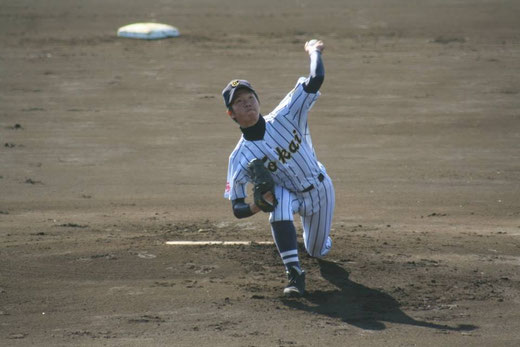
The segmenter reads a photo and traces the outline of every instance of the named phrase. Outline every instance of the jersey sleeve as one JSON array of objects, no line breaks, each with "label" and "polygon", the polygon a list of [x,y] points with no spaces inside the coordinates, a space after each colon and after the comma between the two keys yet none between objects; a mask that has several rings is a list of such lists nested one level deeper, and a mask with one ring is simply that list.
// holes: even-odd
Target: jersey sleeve
[{"label": "jersey sleeve", "polygon": [[227,178],[227,180],[224,194],[224,198],[231,200],[247,197],[246,187],[249,179],[248,172],[245,166],[241,162],[239,157],[235,150],[231,155],[229,159]]},{"label": "jersey sleeve", "polygon": [[304,77],[300,77],[295,86],[285,97],[271,114],[275,117],[283,117],[285,118],[297,126],[303,133],[306,129],[309,109],[311,109],[318,98],[321,95],[319,91],[315,93],[308,93],[305,91],[303,86],[307,79]]}]

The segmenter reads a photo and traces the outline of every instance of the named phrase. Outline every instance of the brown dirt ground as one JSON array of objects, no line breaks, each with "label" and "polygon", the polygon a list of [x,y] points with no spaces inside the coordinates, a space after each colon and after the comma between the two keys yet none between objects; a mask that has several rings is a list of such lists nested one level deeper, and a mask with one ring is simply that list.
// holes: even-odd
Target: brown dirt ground
[{"label": "brown dirt ground", "polygon": [[[520,342],[520,31],[520,2],[507,0],[413,1],[398,0],[340,1],[288,0],[284,1],[194,0],[175,1],[97,0],[3,0],[0,13],[0,265],[0,344],[8,346],[58,346],[81,345],[131,346],[164,345],[187,346],[447,346],[518,346]],[[270,111],[301,75],[308,74],[308,60],[302,44],[313,37],[324,39],[327,77],[320,98],[311,113],[310,124],[318,157],[327,167],[337,189],[337,205],[333,227],[334,249],[325,262],[300,255],[308,276],[308,295],[301,299],[284,299],[280,292],[285,283],[282,265],[273,245],[182,247],[164,245],[166,240],[271,240],[265,214],[239,221],[232,217],[229,203],[222,198],[228,157],[240,134],[225,114],[220,92],[230,78],[248,78],[259,92],[263,111]],[[178,26],[183,36],[154,42],[116,38],[117,27],[139,21],[158,21]]]}]

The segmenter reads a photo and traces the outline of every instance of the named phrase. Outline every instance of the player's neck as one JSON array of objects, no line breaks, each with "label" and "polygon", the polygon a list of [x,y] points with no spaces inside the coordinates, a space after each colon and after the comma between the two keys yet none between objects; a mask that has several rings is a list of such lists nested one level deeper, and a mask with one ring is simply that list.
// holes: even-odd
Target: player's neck
[{"label": "player's neck", "polygon": [[265,120],[264,119],[262,115],[259,115],[258,121],[255,125],[245,128],[240,127],[245,139],[249,141],[255,141],[262,140],[264,137],[266,126]]}]

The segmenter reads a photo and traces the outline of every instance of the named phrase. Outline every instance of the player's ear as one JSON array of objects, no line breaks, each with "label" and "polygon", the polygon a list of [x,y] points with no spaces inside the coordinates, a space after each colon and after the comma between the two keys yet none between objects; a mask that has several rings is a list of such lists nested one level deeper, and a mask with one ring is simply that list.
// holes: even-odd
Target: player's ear
[{"label": "player's ear", "polygon": [[237,121],[235,116],[233,116],[233,113],[231,109],[229,109],[228,108],[227,113],[234,122],[238,123],[238,121]]}]

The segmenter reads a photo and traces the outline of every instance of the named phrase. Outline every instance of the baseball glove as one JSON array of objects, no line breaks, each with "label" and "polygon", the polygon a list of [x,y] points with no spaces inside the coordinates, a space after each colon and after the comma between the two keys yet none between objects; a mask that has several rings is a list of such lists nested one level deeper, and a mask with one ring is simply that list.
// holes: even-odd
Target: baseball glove
[{"label": "baseball glove", "polygon": [[[258,159],[255,159],[250,162],[248,166],[250,170],[254,186],[253,190],[254,196],[254,203],[264,212],[273,212],[278,203],[275,196],[274,191],[274,181],[269,171],[265,168],[262,160]],[[274,199],[272,203],[266,200],[263,196],[270,191]]]}]

